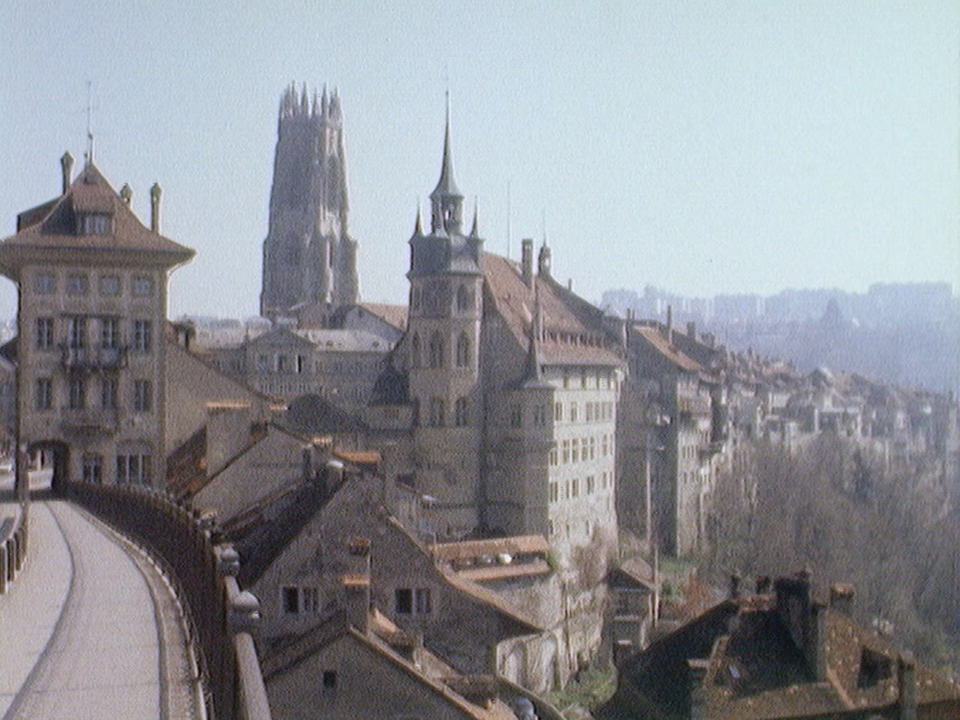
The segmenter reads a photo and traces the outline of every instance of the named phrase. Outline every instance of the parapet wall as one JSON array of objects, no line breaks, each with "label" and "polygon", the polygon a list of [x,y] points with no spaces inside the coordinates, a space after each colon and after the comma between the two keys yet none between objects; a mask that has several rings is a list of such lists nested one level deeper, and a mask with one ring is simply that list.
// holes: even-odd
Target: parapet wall
[{"label": "parapet wall", "polygon": [[264,687],[249,631],[259,615],[258,603],[251,594],[240,590],[235,577],[240,565],[235,551],[217,544],[218,537],[212,520],[149,488],[94,485],[86,483],[70,483],[67,496],[144,548],[164,570],[183,606],[192,641],[198,650],[208,716],[224,720],[271,720]]}]

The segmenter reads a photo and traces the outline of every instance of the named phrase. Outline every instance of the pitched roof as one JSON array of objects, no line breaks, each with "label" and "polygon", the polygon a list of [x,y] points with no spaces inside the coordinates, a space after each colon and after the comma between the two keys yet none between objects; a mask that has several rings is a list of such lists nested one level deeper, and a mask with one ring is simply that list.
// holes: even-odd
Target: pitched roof
[{"label": "pitched roof", "polygon": [[669,363],[686,372],[699,373],[703,369],[701,365],[683,353],[675,346],[670,343],[657,328],[646,326],[634,326],[631,330],[644,339],[653,350]]},{"label": "pitched roof", "polygon": [[[14,235],[0,243],[0,270],[13,275],[19,266],[40,251],[47,262],[54,260],[49,255],[50,251],[67,250],[78,253],[93,252],[130,253],[131,260],[140,265],[155,263],[168,267],[185,262],[192,258],[196,251],[177,243],[145,227],[92,163],[88,163],[76,178],[63,196],[21,215],[21,229]],[[78,234],[77,215],[85,212],[104,213],[112,216],[111,232],[106,234]],[[70,259],[76,263],[77,255]]]},{"label": "pitched roof", "polygon": [[359,307],[374,315],[393,327],[401,331],[406,329],[408,314],[408,307],[405,305],[398,305],[379,303],[362,302],[358,304]]},{"label": "pitched roof", "polygon": [[501,316],[520,347],[527,350],[530,327],[534,320],[535,305],[539,302],[542,319],[543,336],[537,346],[543,364],[554,365],[602,365],[613,366],[621,364],[620,356],[610,347],[602,322],[603,312],[546,276],[536,276],[533,282],[536,289],[527,286],[523,281],[520,265],[512,260],[489,253],[482,253],[480,264],[486,284],[486,290],[496,312]]}]

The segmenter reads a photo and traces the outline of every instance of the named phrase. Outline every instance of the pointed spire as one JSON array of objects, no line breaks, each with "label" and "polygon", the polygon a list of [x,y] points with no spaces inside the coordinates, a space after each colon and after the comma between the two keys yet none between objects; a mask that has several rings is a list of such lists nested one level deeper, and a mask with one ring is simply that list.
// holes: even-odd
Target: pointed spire
[{"label": "pointed spire", "polygon": [[450,115],[449,92],[446,93],[446,111],[444,143],[441,175],[437,185],[431,194],[431,198],[443,196],[463,198],[462,197],[454,179],[450,136]]},{"label": "pointed spire", "polygon": [[321,114],[324,118],[327,116],[329,107],[327,89],[326,84],[324,84],[322,92],[321,109]]},{"label": "pointed spire", "polygon": [[417,208],[415,225],[414,234],[415,237],[420,237],[423,235],[422,224],[422,219],[420,203],[418,198],[417,204]]},{"label": "pointed spire", "polygon": [[302,87],[302,94],[301,99],[300,110],[301,114],[305,115],[309,115],[309,97],[306,84],[305,82]]},{"label": "pointed spire", "polygon": [[470,236],[475,238],[479,236],[478,229],[478,201],[475,197],[475,203],[474,212]]}]

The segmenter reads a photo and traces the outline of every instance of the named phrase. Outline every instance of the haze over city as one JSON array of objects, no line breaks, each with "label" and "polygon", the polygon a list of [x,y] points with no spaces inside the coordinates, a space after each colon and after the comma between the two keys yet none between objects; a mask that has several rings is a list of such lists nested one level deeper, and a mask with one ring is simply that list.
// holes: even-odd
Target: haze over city
[{"label": "haze over city", "polygon": [[[407,244],[417,207],[436,182],[440,167],[445,91],[450,91],[455,170],[470,216],[476,197],[487,250],[518,257],[521,237],[551,240],[556,277],[571,278],[578,293],[596,301],[606,288],[653,284],[688,295],[740,292],[774,293],[786,287],[836,287],[860,292],[873,282],[949,281],[956,288],[960,277],[958,152],[960,9],[953,1],[919,3],[761,3],[481,4],[245,3],[233,6],[163,2],[135,8],[113,1],[86,5],[82,18],[69,3],[11,3],[2,11],[7,40],[0,51],[2,87],[0,151],[15,174],[0,190],[1,236],[13,234],[16,214],[59,193],[59,155],[68,150],[81,161],[86,148],[88,80],[95,162],[116,185],[131,184],[139,217],[149,217],[148,189],[155,180],[163,186],[162,232],[198,250],[197,259],[172,275],[169,314],[256,315],[279,97],[289,83],[338,87],[344,108],[351,233],[359,242],[360,294],[369,301],[402,302],[406,294]],[[0,288],[0,318],[15,315],[16,289],[8,282]]]}]

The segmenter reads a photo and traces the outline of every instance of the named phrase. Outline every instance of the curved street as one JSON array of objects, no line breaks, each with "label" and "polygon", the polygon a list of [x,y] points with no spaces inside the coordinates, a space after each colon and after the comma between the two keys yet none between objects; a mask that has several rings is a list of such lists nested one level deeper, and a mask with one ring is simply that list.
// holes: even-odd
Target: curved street
[{"label": "curved street", "polygon": [[145,555],[83,511],[66,502],[53,500],[30,504],[30,530],[28,555],[24,570],[0,604],[0,716],[5,720],[17,718],[125,719],[199,717],[194,668],[186,644],[178,606],[166,582]]}]

